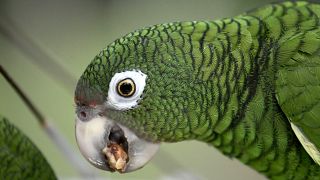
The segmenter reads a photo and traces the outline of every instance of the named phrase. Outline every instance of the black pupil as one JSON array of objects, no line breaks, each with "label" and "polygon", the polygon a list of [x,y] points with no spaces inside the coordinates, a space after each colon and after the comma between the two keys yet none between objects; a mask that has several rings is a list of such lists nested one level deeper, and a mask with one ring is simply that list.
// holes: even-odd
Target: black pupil
[{"label": "black pupil", "polygon": [[132,87],[133,89],[132,84],[125,82],[120,85],[120,90],[122,94],[127,95],[131,93],[132,91]]}]

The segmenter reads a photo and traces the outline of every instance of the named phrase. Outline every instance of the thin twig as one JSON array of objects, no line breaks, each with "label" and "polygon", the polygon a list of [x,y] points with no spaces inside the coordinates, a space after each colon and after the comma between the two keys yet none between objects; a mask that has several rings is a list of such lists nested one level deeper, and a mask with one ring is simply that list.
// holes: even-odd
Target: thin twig
[{"label": "thin twig", "polygon": [[85,179],[92,179],[95,175],[85,163],[75,154],[73,149],[70,144],[66,140],[54,125],[48,121],[46,119],[40,111],[31,101],[23,91],[8,73],[0,64],[0,72],[6,80],[12,87],[29,109],[36,118],[42,128],[50,138],[71,163],[82,177]]},{"label": "thin twig", "polygon": [[26,95],[17,84],[9,75],[1,65],[0,66],[0,72],[6,80],[12,87],[19,96],[30,110],[34,115],[38,121],[41,126],[43,126],[45,124],[45,120],[44,117],[31,101],[29,99]]}]

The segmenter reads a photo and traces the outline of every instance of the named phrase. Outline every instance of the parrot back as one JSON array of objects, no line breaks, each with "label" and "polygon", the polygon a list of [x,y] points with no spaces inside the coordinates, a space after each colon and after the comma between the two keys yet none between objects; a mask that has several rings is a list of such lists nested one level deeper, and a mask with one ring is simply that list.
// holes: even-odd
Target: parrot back
[{"label": "parrot back", "polygon": [[296,135],[305,149],[314,160],[316,162],[320,165],[320,78],[320,29],[319,25],[320,5],[316,4],[310,4],[295,8],[290,16],[291,23],[284,21],[283,25],[286,30],[279,39],[279,48],[276,55],[277,63],[276,97],[279,104],[289,121]]}]

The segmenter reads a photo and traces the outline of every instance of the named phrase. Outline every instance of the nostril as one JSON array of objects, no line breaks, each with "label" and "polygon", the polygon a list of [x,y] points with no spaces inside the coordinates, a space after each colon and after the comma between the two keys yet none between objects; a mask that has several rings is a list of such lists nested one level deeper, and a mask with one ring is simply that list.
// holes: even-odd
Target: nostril
[{"label": "nostril", "polygon": [[80,113],[81,117],[86,118],[87,115],[86,112],[82,111]]}]

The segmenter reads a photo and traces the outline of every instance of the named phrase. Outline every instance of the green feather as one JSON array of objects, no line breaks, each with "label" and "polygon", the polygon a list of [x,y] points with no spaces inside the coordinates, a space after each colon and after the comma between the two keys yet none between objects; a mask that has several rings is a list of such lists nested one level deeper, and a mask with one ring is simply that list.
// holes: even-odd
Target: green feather
[{"label": "green feather", "polygon": [[42,154],[34,144],[19,130],[16,127],[9,123],[9,121],[4,118],[0,116],[0,160],[0,179],[57,179],[53,171],[47,161]]},{"label": "green feather", "polygon": [[[109,117],[134,130],[140,137],[155,141],[173,142],[194,139],[208,143],[214,146],[227,156],[236,158],[272,179],[320,179],[320,167],[310,156],[303,146],[308,142],[314,145],[319,152],[320,146],[320,36],[320,4],[299,1],[273,4],[230,18],[212,21],[177,22],[157,25],[133,32],[115,41],[94,58],[79,81],[76,92],[76,97],[82,97],[84,92],[90,92],[88,98],[98,94],[107,97],[110,80],[115,73],[134,69],[138,69],[147,74],[147,82],[142,99],[138,107],[124,112],[114,111],[107,112]],[[300,142],[301,137],[308,141]],[[292,127],[298,127],[294,132]],[[95,66],[100,67],[96,71]],[[120,113],[122,118],[118,118]]]}]

